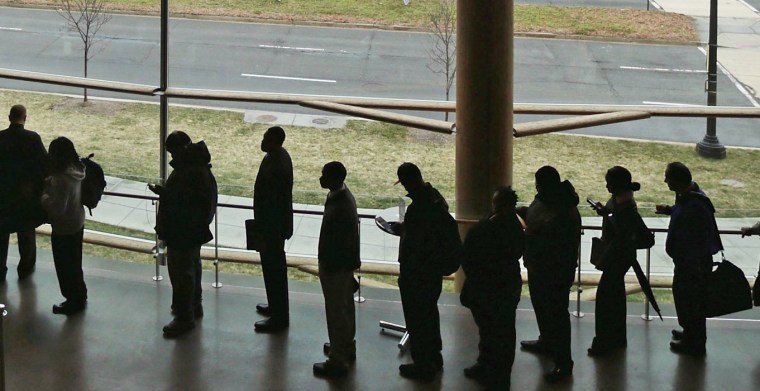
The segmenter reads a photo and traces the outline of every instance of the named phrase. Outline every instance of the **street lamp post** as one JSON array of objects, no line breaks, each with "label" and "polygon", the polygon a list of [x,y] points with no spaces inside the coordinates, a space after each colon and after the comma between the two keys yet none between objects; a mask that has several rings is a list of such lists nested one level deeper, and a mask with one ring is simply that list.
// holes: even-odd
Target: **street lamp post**
[{"label": "street lamp post", "polygon": [[[707,101],[707,106],[716,106],[717,100],[717,13],[718,9],[717,0],[710,0],[710,10],[708,54],[708,68],[706,85]],[[706,133],[702,141],[696,144],[696,152],[701,156],[711,158],[722,159],[726,157],[726,149],[720,142],[716,134],[716,117],[707,117]]]}]

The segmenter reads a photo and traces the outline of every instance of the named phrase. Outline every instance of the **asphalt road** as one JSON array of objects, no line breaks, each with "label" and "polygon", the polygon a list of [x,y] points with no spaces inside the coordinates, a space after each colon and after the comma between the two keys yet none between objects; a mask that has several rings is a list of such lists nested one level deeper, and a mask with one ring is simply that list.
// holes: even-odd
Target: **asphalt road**
[{"label": "asphalt road", "polygon": [[[440,100],[444,99],[443,78],[427,69],[430,38],[429,34],[361,29],[326,28],[172,19],[170,26],[170,84],[178,87],[306,94]],[[704,104],[705,56],[694,46],[616,44],[600,42],[538,39],[515,39],[515,101],[529,103],[645,104]],[[77,76],[82,75],[82,54],[80,37],[66,30],[61,17],[50,11],[0,8],[0,67]],[[90,62],[90,77],[157,86],[159,80],[159,18],[117,15],[101,31],[101,49]],[[705,128],[705,119],[652,119],[582,130],[578,133],[672,141],[696,142],[700,140]],[[725,145],[760,146],[756,120],[718,120],[718,136]],[[752,106],[751,101],[741,93],[729,78],[720,74],[718,104],[729,106]],[[274,111],[304,111],[301,107],[223,102],[194,102],[190,103]],[[0,87],[78,93],[76,89],[5,80],[0,80]],[[101,96],[135,98],[122,95],[96,92]],[[516,122],[538,119],[518,116]],[[441,116],[436,113],[412,113],[429,116]]]}]

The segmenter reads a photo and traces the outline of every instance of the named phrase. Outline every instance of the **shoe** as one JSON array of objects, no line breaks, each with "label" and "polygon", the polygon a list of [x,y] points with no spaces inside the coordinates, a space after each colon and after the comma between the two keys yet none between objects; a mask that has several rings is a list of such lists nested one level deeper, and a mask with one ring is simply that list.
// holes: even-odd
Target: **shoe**
[{"label": "shoe", "polygon": [[269,305],[265,303],[260,303],[256,305],[256,312],[264,316],[271,316],[271,311]]},{"label": "shoe", "polygon": [[21,281],[26,279],[32,275],[35,271],[35,267],[33,265],[31,268],[18,270],[18,280]]},{"label": "shoe", "polygon": [[706,353],[706,348],[702,345],[696,345],[692,343],[687,343],[686,340],[679,340],[670,342],[670,349],[674,352],[694,356],[704,356]]},{"label": "shoe", "polygon": [[53,305],[52,310],[53,313],[56,314],[71,315],[83,311],[86,307],[86,302],[80,303],[74,303],[67,301],[61,302],[63,303]]},{"label": "shoe", "polygon": [[[330,342],[327,342],[323,344],[323,352],[325,356],[329,356],[330,352],[331,345]],[[356,354],[355,350],[346,358],[351,362],[355,362],[356,360]]]},{"label": "shoe", "polygon": [[684,339],[685,337],[685,332],[681,330],[677,330],[675,329],[671,331],[673,341],[680,341]]},{"label": "shoe", "polygon": [[539,340],[531,340],[521,341],[520,343],[522,350],[524,350],[533,353],[545,355],[550,355],[551,351],[542,340],[538,339]]},{"label": "shoe", "polygon": [[195,321],[182,321],[175,318],[170,323],[163,327],[163,336],[166,338],[176,338],[194,329],[195,325]]},{"label": "shoe", "polygon": [[481,382],[485,381],[487,377],[487,370],[486,366],[480,363],[473,364],[474,365],[463,370],[464,376],[468,378],[476,381]]},{"label": "shoe", "polygon": [[406,378],[428,382],[433,380],[441,368],[433,365],[426,365],[414,363],[408,364],[403,364],[399,366],[399,371],[401,376]]},{"label": "shoe", "polygon": [[627,342],[620,343],[592,343],[591,347],[587,349],[588,356],[596,357],[603,356],[614,352],[618,350],[625,349],[627,346]]},{"label": "shoe", "polygon": [[556,367],[552,371],[544,375],[545,380],[550,383],[555,383],[571,377],[572,375],[572,365],[568,367],[554,366]]},{"label": "shoe", "polygon": [[255,323],[254,326],[256,332],[269,333],[274,333],[279,332],[289,327],[289,321],[280,321],[269,318]]},{"label": "shoe", "polygon": [[347,375],[348,371],[348,367],[345,365],[337,364],[333,361],[328,359],[327,361],[319,363],[315,363],[313,366],[313,371],[314,375],[321,377],[332,378],[342,377]]}]

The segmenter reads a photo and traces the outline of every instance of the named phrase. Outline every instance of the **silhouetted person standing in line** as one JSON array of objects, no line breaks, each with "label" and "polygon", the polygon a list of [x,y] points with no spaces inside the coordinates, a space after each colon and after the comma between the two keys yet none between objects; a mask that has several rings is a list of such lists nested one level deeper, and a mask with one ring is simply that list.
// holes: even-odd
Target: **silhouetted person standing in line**
[{"label": "silhouetted person standing in line", "polygon": [[216,210],[218,194],[216,179],[211,171],[211,157],[205,142],[193,143],[186,133],[176,130],[167,137],[165,145],[172,158],[170,164],[173,169],[164,186],[156,185],[149,185],[150,189],[159,196],[159,206],[156,225],[156,232],[159,238],[164,241],[167,247],[167,258],[169,275],[172,286],[172,306],[173,320],[162,329],[165,338],[175,338],[192,330],[195,326],[195,319],[203,317],[201,279],[202,275],[201,254],[201,246],[214,238],[208,226],[213,220]]},{"label": "silhouetted person standing in line", "polygon": [[283,146],[286,135],[281,127],[276,126],[268,129],[265,133],[261,143],[261,150],[266,153],[260,165],[254,186],[253,203],[255,219],[263,229],[262,246],[259,250],[268,303],[256,305],[257,312],[270,318],[255,323],[255,330],[261,332],[276,332],[289,327],[289,310],[287,268],[284,246],[284,242],[293,235],[293,209],[292,204],[293,168],[290,156]]},{"label": "silhouetted person standing in line", "polygon": [[314,364],[313,369],[315,375],[328,377],[339,377],[347,374],[349,363],[356,359],[355,333],[355,310],[353,296],[355,280],[352,273],[361,266],[360,256],[359,223],[356,202],[351,192],[344,182],[347,174],[345,167],[340,162],[334,161],[323,166],[320,186],[329,190],[325,203],[322,223],[320,231],[318,255],[319,265],[319,276],[324,298],[329,342],[324,349],[330,358],[326,361]]},{"label": "silhouetted person standing in line", "polygon": [[675,202],[674,206],[664,205],[656,205],[657,214],[671,215],[666,242],[666,252],[674,261],[674,273],[672,290],[679,323],[684,331],[672,330],[673,340],[669,345],[674,352],[698,356],[705,354],[706,334],[706,308],[708,276],[712,269],[712,256],[723,249],[714,215],[715,209],[711,201],[692,179],[691,171],[682,163],[674,162],[668,164],[665,173],[665,180],[669,189],[675,193]]},{"label": "silhouetted person standing in line", "polygon": [[52,228],[51,242],[55,267],[61,292],[66,301],[53,306],[52,311],[56,314],[70,315],[85,310],[88,291],[83,277],[82,262],[82,245],[85,215],[81,199],[81,184],[86,175],[84,166],[72,142],[63,136],[53,140],[49,146],[49,170],[50,176],[45,179],[43,193],[41,197],[41,204],[48,215]]},{"label": "silhouetted person standing in line", "polygon": [[551,166],[544,166],[535,173],[537,195],[525,212],[526,230],[526,245],[524,253],[524,264],[528,271],[529,288],[540,334],[538,340],[521,341],[521,345],[524,350],[553,356],[555,368],[544,376],[547,381],[554,382],[572,376],[573,363],[571,355],[571,329],[568,310],[570,289],[573,282],[577,262],[581,231],[581,219],[577,209],[578,197],[572,184],[568,181],[561,182],[559,172]]},{"label": "silhouetted person standing in line", "polygon": [[408,378],[431,381],[443,366],[439,311],[437,305],[442,289],[442,277],[440,271],[435,267],[438,254],[438,234],[445,223],[444,214],[448,216],[448,205],[440,193],[424,180],[418,167],[411,163],[405,162],[397,168],[398,182],[402,184],[412,201],[406,212],[403,223],[397,223],[392,226],[395,233],[400,234],[399,258],[400,268],[398,283],[407,330],[410,335],[410,350],[413,363],[403,364],[399,367],[400,375]]},{"label": "silhouetted person standing in line", "polygon": [[611,195],[605,206],[598,202],[594,210],[603,218],[601,240],[609,245],[601,278],[598,287],[596,296],[595,337],[587,353],[592,356],[604,355],[627,346],[626,311],[625,275],[636,260],[636,236],[641,226],[641,218],[638,214],[633,192],[640,190],[640,184],[632,181],[631,173],[623,167],[615,166],[608,170],[605,177],[607,189]]},{"label": "silhouetted person standing in line", "polygon": [[27,116],[27,109],[21,105],[16,105],[11,108],[9,116],[10,125],[7,129],[0,131],[0,189],[0,281],[5,281],[7,270],[7,259],[10,234],[16,232],[20,259],[17,269],[18,277],[21,280],[34,273],[36,261],[36,241],[35,228],[44,222],[45,214],[40,204],[40,196],[42,191],[47,161],[47,153],[39,135],[24,128]]},{"label": "silhouetted person standing in line", "polygon": [[524,234],[522,225],[515,212],[517,194],[509,187],[501,187],[494,193],[492,201],[492,214],[487,218],[479,222],[468,231],[464,243],[464,256],[462,264],[466,277],[460,298],[463,304],[470,309],[480,332],[479,355],[476,364],[464,370],[465,376],[478,381],[493,390],[510,390],[511,371],[515,355],[516,333],[515,325],[516,309],[520,299],[522,288],[519,260],[523,254],[524,244]]}]

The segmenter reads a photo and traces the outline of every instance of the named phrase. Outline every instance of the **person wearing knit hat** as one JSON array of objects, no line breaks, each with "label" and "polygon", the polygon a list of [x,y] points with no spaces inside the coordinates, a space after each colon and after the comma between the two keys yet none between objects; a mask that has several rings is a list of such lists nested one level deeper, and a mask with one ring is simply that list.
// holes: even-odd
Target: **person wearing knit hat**
[{"label": "person wearing knit hat", "polygon": [[636,252],[635,237],[641,221],[633,194],[641,188],[640,183],[632,182],[631,173],[624,167],[616,166],[607,170],[605,177],[607,189],[611,196],[605,204],[598,202],[594,208],[603,219],[601,240],[608,245],[601,268],[602,274],[596,294],[595,337],[587,353],[592,356],[602,356],[627,346],[626,327],[626,312],[625,275],[636,260]]}]

